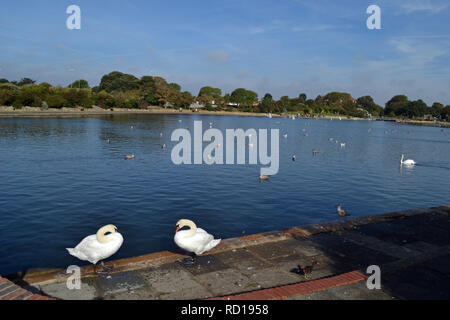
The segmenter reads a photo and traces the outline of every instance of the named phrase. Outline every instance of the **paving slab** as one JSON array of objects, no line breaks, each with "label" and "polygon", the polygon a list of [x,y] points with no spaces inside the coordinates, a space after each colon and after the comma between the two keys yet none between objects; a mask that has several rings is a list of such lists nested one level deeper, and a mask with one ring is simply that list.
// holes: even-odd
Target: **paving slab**
[{"label": "paving slab", "polygon": [[247,276],[236,270],[232,269],[219,270],[220,271],[203,274],[196,275],[195,280],[203,285],[207,290],[212,292],[215,296],[219,296],[228,295],[236,293],[254,290],[258,288],[258,283],[253,279]]},{"label": "paving slab", "polygon": [[241,249],[237,250],[233,250],[217,254],[214,256],[217,258],[230,268],[233,268],[239,271],[257,270],[270,267],[272,264],[266,260],[261,259],[247,249]]},{"label": "paving slab", "polygon": [[94,279],[94,284],[101,296],[113,295],[125,292],[129,292],[135,290],[145,287],[147,284],[139,275],[136,271],[128,271],[126,272],[118,273],[105,277],[101,276]]},{"label": "paving slab", "polygon": [[159,299],[171,299],[175,300],[186,299],[202,299],[211,297],[212,293],[204,288],[199,282],[195,281],[192,274],[176,263],[164,265],[158,268],[152,268],[139,271],[140,276],[145,280],[153,296]]},{"label": "paving slab", "polygon": [[204,274],[207,273],[222,270],[229,268],[229,267],[213,255],[208,255],[204,256],[198,256],[195,262],[191,265],[182,264],[181,262],[176,262],[181,265],[187,270],[194,275]]},{"label": "paving slab", "polygon": [[96,289],[93,284],[89,281],[83,279],[80,284],[80,289],[69,289],[66,283],[56,283],[45,285],[40,287],[40,291],[46,295],[56,298],[66,300],[96,300],[99,296]]}]

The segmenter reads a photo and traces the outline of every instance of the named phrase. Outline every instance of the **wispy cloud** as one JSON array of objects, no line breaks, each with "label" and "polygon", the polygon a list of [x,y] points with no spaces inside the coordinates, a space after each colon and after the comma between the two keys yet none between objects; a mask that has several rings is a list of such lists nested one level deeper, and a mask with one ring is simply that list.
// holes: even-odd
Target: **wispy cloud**
[{"label": "wispy cloud", "polygon": [[228,63],[229,59],[229,57],[228,53],[222,50],[218,50],[216,51],[208,52],[206,56],[208,61],[215,62],[223,63],[224,64]]},{"label": "wispy cloud", "polygon": [[319,25],[297,26],[293,27],[292,30],[292,31],[297,32],[307,32],[322,31],[339,28],[338,26],[334,25],[323,24],[319,24]]},{"label": "wispy cloud", "polygon": [[398,1],[398,5],[408,14],[418,12],[428,12],[434,14],[441,12],[449,6],[449,4],[442,1],[422,0],[410,0],[406,1],[402,0]]}]

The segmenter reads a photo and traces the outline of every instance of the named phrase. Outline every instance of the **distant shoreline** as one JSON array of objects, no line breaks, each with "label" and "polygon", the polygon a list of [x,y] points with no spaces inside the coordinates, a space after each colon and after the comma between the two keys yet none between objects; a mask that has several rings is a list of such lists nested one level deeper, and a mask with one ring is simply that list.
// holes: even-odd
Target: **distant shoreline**
[{"label": "distant shoreline", "polygon": [[[181,113],[179,110],[159,107],[153,107],[149,109],[139,109],[113,108],[113,111],[104,109],[97,107],[89,108],[85,108],[84,111],[80,108],[69,108],[42,110],[39,108],[26,107],[14,110],[12,107],[8,107],[0,106],[0,118],[17,118],[40,117],[84,117],[110,115],[141,114],[190,114],[213,115],[243,116],[256,117],[264,117],[268,114],[262,113],[254,113],[238,111],[216,111],[200,110],[194,113],[190,110],[183,110]],[[398,119],[394,122],[412,125],[435,126],[450,128],[450,123],[444,122],[440,122],[436,123],[428,121],[412,120],[406,120]],[[377,120],[344,116],[325,116],[320,119],[328,119],[332,118],[337,120],[339,117],[344,120],[376,121]],[[285,117],[277,114],[272,114],[273,117],[278,118]]]}]

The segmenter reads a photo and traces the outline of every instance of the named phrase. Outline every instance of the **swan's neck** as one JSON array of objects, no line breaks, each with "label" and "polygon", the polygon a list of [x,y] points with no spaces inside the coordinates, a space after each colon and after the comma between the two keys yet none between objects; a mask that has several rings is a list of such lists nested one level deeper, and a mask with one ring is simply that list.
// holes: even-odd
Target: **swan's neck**
[{"label": "swan's neck", "polygon": [[193,221],[186,221],[185,224],[187,226],[191,229],[187,230],[186,235],[186,236],[191,237],[189,236],[193,236],[195,235],[197,231],[197,227]]},{"label": "swan's neck", "polygon": [[401,160],[400,162],[403,163],[404,155],[402,153]]},{"label": "swan's neck", "polygon": [[107,232],[111,232],[112,231],[108,229],[110,228],[104,227],[99,229],[96,235],[97,240],[101,243],[106,243],[110,241],[110,239],[105,235]]}]

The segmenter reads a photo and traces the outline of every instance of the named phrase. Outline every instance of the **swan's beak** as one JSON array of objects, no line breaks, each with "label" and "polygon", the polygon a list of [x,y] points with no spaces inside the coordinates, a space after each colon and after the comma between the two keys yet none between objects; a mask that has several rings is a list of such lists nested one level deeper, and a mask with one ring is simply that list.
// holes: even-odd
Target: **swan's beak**
[{"label": "swan's beak", "polygon": [[178,225],[176,228],[176,233],[179,231],[180,227]]}]

